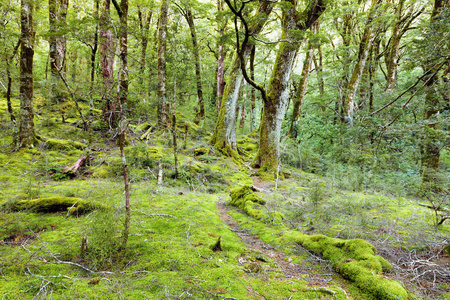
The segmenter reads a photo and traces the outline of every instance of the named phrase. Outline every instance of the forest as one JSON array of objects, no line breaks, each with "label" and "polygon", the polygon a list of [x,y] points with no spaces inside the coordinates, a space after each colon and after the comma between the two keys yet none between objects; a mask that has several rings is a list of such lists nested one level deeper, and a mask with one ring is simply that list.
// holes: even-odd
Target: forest
[{"label": "forest", "polygon": [[284,299],[450,299],[450,0],[19,0],[3,0],[0,4],[0,290],[1,299]]}]

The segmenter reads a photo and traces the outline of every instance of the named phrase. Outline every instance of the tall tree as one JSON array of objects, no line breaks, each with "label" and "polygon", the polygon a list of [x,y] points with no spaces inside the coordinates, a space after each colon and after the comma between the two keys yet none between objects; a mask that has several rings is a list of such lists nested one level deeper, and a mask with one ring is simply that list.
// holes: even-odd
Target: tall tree
[{"label": "tall tree", "polygon": [[167,85],[166,62],[166,46],[168,14],[169,5],[167,0],[162,0],[161,3],[158,30],[157,45],[158,43],[158,61],[157,65],[158,71],[158,102],[157,111],[158,127],[167,127],[168,123],[168,111],[166,111],[167,103]]},{"label": "tall tree", "polygon": [[33,1],[29,0],[21,0],[21,28],[20,45],[21,47],[20,58],[20,119],[18,137],[19,135],[19,147],[34,147],[37,141],[34,128],[33,97],[33,68],[34,44],[35,34],[33,24]]},{"label": "tall tree", "polygon": [[115,7],[119,16],[120,21],[119,32],[118,30],[119,48],[120,52],[119,53],[119,91],[120,103],[123,107],[121,108],[124,114],[125,112],[126,114],[128,95],[128,0],[121,0],[119,5],[116,0],[112,0]]},{"label": "tall tree", "polygon": [[382,0],[373,0],[371,8],[365,26],[359,46],[358,57],[356,64],[353,69],[350,79],[345,86],[342,107],[342,120],[347,124],[351,126],[353,125],[353,118],[355,107],[356,107],[355,96],[361,80],[366,63],[369,51],[377,34],[377,26],[375,20],[380,12],[379,4],[380,6]]},{"label": "tall tree", "polygon": [[50,63],[51,83],[51,90],[52,98],[58,102],[59,101],[63,100],[59,85],[59,76],[65,76],[66,67],[66,36],[60,32],[65,29],[69,0],[49,0],[49,52]]},{"label": "tall tree", "polygon": [[100,46],[102,63],[101,64],[102,76],[104,84],[104,92],[102,97],[104,101],[103,112],[103,117],[110,128],[117,122],[116,103],[111,95],[111,91],[113,87],[114,76],[113,72],[114,54],[114,49],[111,29],[110,28],[110,12],[111,0],[103,0],[103,5],[101,6],[100,21]]},{"label": "tall tree", "polygon": [[[430,22],[425,41],[425,45],[428,52],[424,58],[424,67],[427,90],[425,96],[424,121],[424,126],[422,136],[420,143],[422,179],[425,185],[439,185],[438,175],[439,169],[440,152],[443,144],[448,144],[450,141],[442,141],[443,135],[440,131],[440,122],[438,117],[439,113],[445,106],[450,107],[450,102],[448,95],[442,94],[439,87],[440,83],[438,73],[446,64],[450,66],[450,58],[441,54],[449,51],[450,45],[448,39],[442,40],[443,36],[448,35],[449,30],[448,19],[450,15],[450,0],[435,0]],[[436,48],[436,43],[442,47]],[[420,55],[423,55],[423,48]],[[448,68],[444,73],[448,72]]]},{"label": "tall tree", "polygon": [[205,104],[202,85],[201,66],[197,34],[196,32],[193,13],[189,3],[185,3],[181,5],[176,4],[182,14],[186,20],[188,24],[191,36],[191,40],[193,45],[193,51],[195,67],[196,82],[198,103],[199,108],[198,113],[196,117],[195,123],[198,123],[205,118]]},{"label": "tall tree", "polygon": [[[239,159],[239,156],[236,150],[236,121],[237,119],[236,110],[239,92],[243,77],[241,66],[241,61],[246,61],[252,50],[253,45],[248,44],[242,48],[241,55],[236,55],[234,59],[232,67],[226,81],[225,89],[222,97],[221,106],[213,135],[210,142],[215,148],[225,155]],[[264,26],[273,8],[273,2],[269,1],[260,1],[260,5],[257,11],[249,23],[248,36],[254,36],[260,33]],[[229,6],[229,1],[225,0]]]}]

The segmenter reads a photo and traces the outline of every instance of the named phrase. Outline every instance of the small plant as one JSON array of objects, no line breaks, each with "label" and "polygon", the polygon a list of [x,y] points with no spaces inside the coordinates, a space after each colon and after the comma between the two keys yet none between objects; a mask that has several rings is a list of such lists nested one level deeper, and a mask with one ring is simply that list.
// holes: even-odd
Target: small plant
[{"label": "small plant", "polygon": [[315,206],[316,206],[325,199],[325,183],[321,181],[314,181],[310,190],[309,196],[311,203]]},{"label": "small plant", "polygon": [[120,234],[122,230],[122,223],[117,213],[113,210],[102,210],[94,213],[85,231],[85,236],[82,245],[84,257],[90,267],[94,269],[108,269],[116,265],[123,259],[123,252],[119,251],[122,241]]}]

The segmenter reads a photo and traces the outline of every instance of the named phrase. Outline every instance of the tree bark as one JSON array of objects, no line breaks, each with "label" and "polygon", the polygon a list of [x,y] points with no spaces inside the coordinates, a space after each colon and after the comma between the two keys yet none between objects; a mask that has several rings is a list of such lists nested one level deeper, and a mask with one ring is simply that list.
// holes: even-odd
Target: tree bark
[{"label": "tree bark", "polygon": [[[225,21],[224,24],[220,24],[218,29],[219,33],[218,53],[217,70],[217,76],[216,107],[219,112],[221,105],[222,97],[224,92],[225,84],[224,76],[225,72],[224,64],[225,56],[226,55],[222,39],[225,33],[226,23]],[[217,11],[223,11],[223,4],[222,0],[217,0]]]},{"label": "tree bark", "polygon": [[[252,86],[251,89],[251,131],[253,132],[256,128],[256,99],[255,90]],[[251,52],[250,55],[250,76],[252,81],[255,81],[254,63],[255,59],[256,46],[254,47],[253,47]]]},{"label": "tree bark", "polygon": [[20,119],[18,137],[19,135],[19,147],[33,147],[37,142],[37,140],[34,128],[33,97],[33,67],[34,45],[35,32],[33,26],[33,2],[29,0],[21,0],[21,38],[20,69]]},{"label": "tree bark", "polygon": [[296,138],[296,132],[294,129],[295,123],[299,120],[301,113],[301,109],[303,104],[303,100],[307,90],[308,80],[312,62],[313,52],[314,50],[311,44],[308,47],[305,60],[303,65],[301,78],[298,84],[293,106],[293,113],[290,125],[289,133],[292,137]]},{"label": "tree bark", "polygon": [[168,120],[166,108],[167,96],[167,86],[166,63],[166,42],[167,30],[168,10],[169,6],[168,4],[168,0],[162,0],[161,4],[159,21],[157,42],[158,44],[158,61],[157,65],[158,73],[158,102],[157,111],[158,127],[163,128],[168,127]]},{"label": "tree bark", "polygon": [[194,20],[191,8],[187,5],[182,12],[188,24],[190,30],[191,38],[193,46],[193,50],[195,65],[196,82],[197,90],[198,104],[199,108],[195,123],[198,123],[205,118],[205,105],[204,101],[202,85],[201,66],[198,43],[197,38]]},{"label": "tree bark", "polygon": [[110,95],[113,84],[113,73],[114,53],[114,49],[112,35],[110,28],[110,10],[111,0],[104,0],[104,6],[102,6],[100,18],[100,46],[102,62],[101,64],[102,74],[105,89],[103,96],[104,103],[103,110],[103,116],[109,128],[115,127],[117,122],[116,103]]},{"label": "tree bark", "polygon": [[119,84],[119,91],[120,103],[122,106],[123,113],[126,114],[127,107],[128,93],[128,61],[127,63],[128,55],[128,26],[127,22],[128,18],[128,0],[121,0],[119,5],[116,0],[112,0],[115,7],[119,16],[120,24],[118,33],[119,45]]},{"label": "tree bark", "polygon": [[[263,171],[276,172],[278,166],[279,150],[279,146],[281,134],[281,127],[289,101],[289,81],[293,63],[297,52],[300,46],[298,30],[306,30],[312,26],[314,22],[318,19],[325,9],[327,5],[321,0],[315,1],[301,14],[297,13],[294,0],[287,0],[285,4],[290,4],[283,10],[282,21],[283,26],[281,40],[284,41],[280,43],[272,73],[270,78],[266,95],[263,99],[264,108],[261,122],[259,147],[258,152],[253,162],[253,167],[258,167]],[[289,42],[294,41],[294,43]]]}]

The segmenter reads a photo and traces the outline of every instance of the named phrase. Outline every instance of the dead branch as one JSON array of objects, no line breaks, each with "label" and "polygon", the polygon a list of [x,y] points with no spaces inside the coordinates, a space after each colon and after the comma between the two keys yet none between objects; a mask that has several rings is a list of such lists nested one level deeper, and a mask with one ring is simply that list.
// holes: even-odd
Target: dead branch
[{"label": "dead branch", "polygon": [[85,155],[80,158],[74,163],[72,165],[65,168],[62,173],[65,174],[67,174],[73,176],[85,165],[87,160],[87,156]]}]

